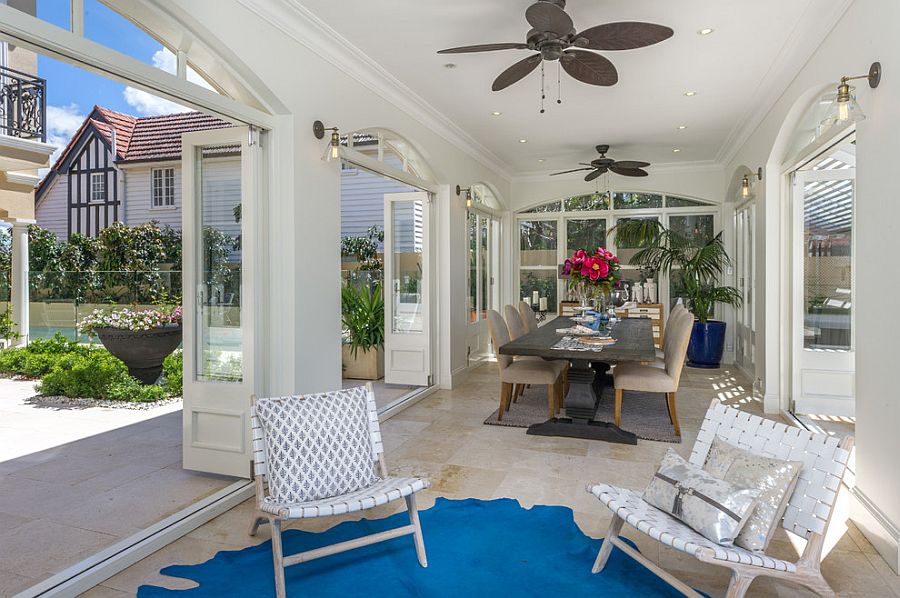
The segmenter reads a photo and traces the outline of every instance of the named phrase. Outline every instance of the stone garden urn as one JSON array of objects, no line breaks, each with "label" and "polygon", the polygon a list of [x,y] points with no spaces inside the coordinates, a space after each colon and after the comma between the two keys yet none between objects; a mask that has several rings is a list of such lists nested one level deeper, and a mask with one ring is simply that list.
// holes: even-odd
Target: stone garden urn
[{"label": "stone garden urn", "polygon": [[156,383],[162,372],[164,359],[180,345],[182,340],[182,325],[173,323],[146,330],[130,330],[107,327],[99,327],[95,330],[104,347],[114,356],[124,362],[128,369],[130,375],[139,380],[142,384],[149,385]]}]

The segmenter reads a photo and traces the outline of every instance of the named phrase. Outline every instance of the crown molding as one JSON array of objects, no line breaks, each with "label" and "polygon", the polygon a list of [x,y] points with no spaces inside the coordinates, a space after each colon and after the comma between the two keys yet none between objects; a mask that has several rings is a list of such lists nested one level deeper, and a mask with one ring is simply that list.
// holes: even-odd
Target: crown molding
[{"label": "crown molding", "polygon": [[512,177],[513,169],[482,144],[327,24],[297,0],[268,1],[264,0],[236,0],[240,4],[280,31],[421,123],[477,161],[493,170],[507,180]]},{"label": "crown molding", "polygon": [[767,116],[842,17],[854,0],[837,0],[829,7],[824,2],[811,1],[783,46],[777,57],[759,84],[752,92],[751,108],[737,121],[721,145],[714,161],[725,167],[729,164]]},{"label": "crown molding", "polygon": [[[648,169],[651,177],[655,174],[694,173],[722,172],[725,166],[713,160],[704,160],[702,161],[677,162],[654,164]],[[541,182],[548,182],[551,174],[559,171],[558,170],[548,170],[521,172],[514,174],[512,178],[512,182],[520,183]],[[551,179],[554,180],[569,180],[567,179]],[[578,177],[572,177],[573,180]]]}]

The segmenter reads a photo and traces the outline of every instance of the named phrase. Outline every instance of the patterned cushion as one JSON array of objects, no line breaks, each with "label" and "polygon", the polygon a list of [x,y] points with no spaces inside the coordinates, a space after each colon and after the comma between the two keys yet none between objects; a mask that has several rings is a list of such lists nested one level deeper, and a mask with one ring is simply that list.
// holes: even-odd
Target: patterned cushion
[{"label": "patterned cushion", "polygon": [[728,443],[716,436],[713,440],[703,468],[712,475],[737,485],[761,490],[757,504],[746,524],[735,539],[735,544],[749,550],[764,551],[768,545],[778,523],[782,517],[803,465],[801,461],[790,461],[757,455]]},{"label": "patterned cushion", "polygon": [[719,544],[730,546],[754,509],[760,490],[742,487],[712,476],[704,470],[689,463],[673,450],[669,448],[659,468],[644,493],[644,501],[676,517],[705,537]]},{"label": "patterned cushion", "polygon": [[256,405],[256,415],[263,432],[268,474],[269,492],[273,500],[283,504],[302,503],[345,494],[370,486],[379,480],[375,470],[372,440],[370,436],[366,387],[358,387],[353,389],[301,396],[260,399]]}]

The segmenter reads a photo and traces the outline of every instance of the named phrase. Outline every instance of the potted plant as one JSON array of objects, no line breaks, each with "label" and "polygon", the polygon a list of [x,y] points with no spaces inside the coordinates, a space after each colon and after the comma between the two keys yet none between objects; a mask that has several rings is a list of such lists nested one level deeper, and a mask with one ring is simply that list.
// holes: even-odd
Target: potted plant
[{"label": "potted plant", "polygon": [[155,309],[143,309],[117,308],[97,309],[82,319],[78,330],[89,335],[96,335],[110,353],[125,363],[130,375],[146,385],[155,384],[162,372],[164,359],[180,345],[182,340],[182,308],[178,306],[162,306]]},{"label": "potted plant", "polygon": [[342,361],[345,378],[377,380],[384,376],[384,304],[381,281],[374,284],[347,284],[342,289],[342,322],[343,330]]},{"label": "potted plant", "polygon": [[687,307],[696,317],[688,349],[688,365],[695,367],[714,368],[719,366],[724,350],[726,322],[711,319],[715,305],[719,303],[739,307],[743,300],[739,290],[730,286],[719,286],[718,281],[731,261],[725,249],[721,232],[703,243],[666,228],[656,220],[630,220],[621,223],[613,229],[618,242],[641,248],[631,259],[631,263],[669,274],[670,281],[673,271],[677,271],[683,283]]}]

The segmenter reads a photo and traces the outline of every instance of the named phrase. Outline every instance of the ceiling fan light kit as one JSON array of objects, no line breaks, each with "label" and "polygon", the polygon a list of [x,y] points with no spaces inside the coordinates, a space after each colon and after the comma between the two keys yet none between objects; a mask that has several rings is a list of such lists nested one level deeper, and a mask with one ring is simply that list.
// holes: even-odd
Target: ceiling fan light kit
[{"label": "ceiling fan light kit", "polygon": [[[527,33],[525,43],[498,43],[459,47],[442,50],[438,54],[455,54],[517,49],[538,52],[515,63],[500,74],[493,83],[492,91],[501,91],[523,79],[541,65],[542,69],[542,114],[545,95],[543,62],[558,61],[559,67],[576,80],[595,86],[614,86],[618,81],[618,73],[614,65],[605,57],[592,51],[614,51],[641,48],[664,41],[674,34],[672,29],[658,24],[638,22],[626,22],[608,23],[577,32],[572,19],[565,11],[566,0],[539,0],[527,8],[525,16],[532,29]],[[558,72],[558,88],[561,88],[561,76]],[[562,103],[559,96],[556,103]]]}]

